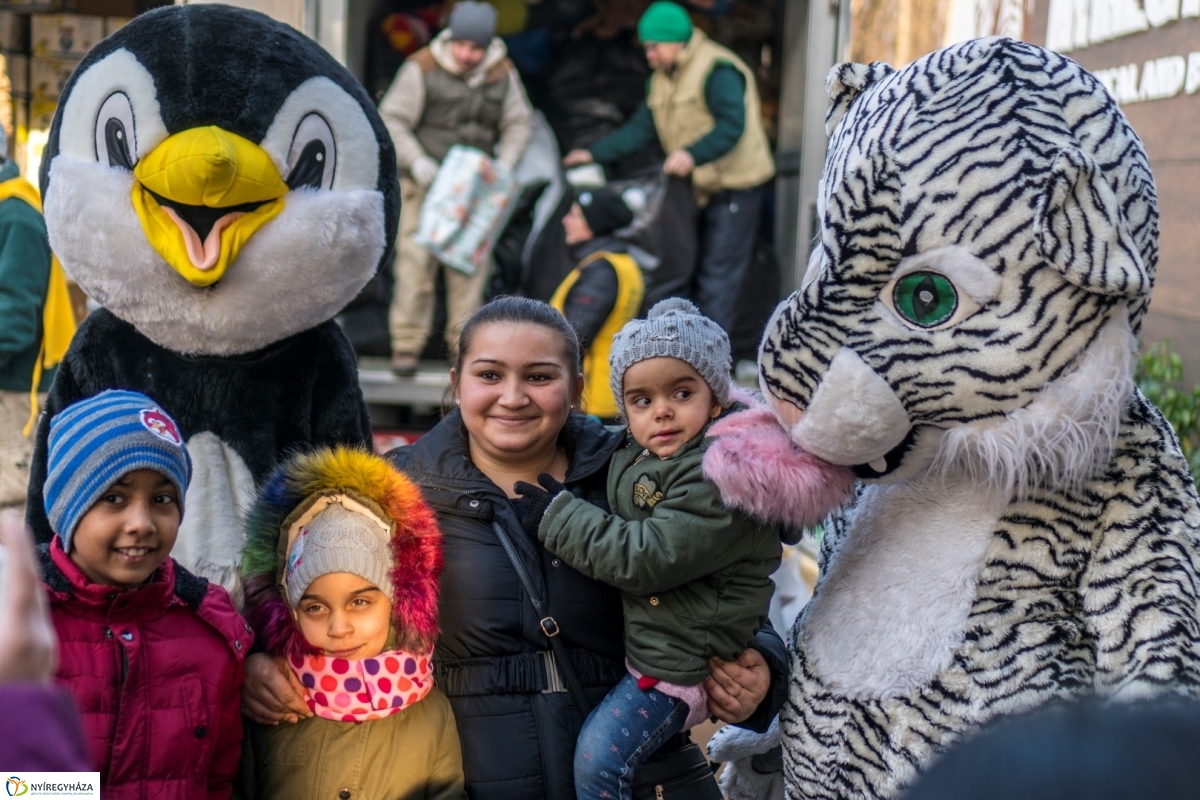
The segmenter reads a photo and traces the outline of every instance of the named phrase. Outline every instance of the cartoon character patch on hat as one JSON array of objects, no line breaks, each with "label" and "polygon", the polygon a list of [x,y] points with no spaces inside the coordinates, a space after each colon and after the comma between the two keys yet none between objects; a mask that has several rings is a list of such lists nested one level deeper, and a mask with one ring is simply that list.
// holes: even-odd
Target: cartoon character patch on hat
[{"label": "cartoon character patch on hat", "polygon": [[305,527],[300,532],[288,556],[286,566],[286,573],[287,579],[291,579],[295,571],[303,562],[303,554],[305,542],[309,532],[309,528]]},{"label": "cartoon character patch on hat", "polygon": [[139,418],[145,428],[160,438],[178,446],[182,446],[182,438],[174,421],[158,407],[141,410]]}]

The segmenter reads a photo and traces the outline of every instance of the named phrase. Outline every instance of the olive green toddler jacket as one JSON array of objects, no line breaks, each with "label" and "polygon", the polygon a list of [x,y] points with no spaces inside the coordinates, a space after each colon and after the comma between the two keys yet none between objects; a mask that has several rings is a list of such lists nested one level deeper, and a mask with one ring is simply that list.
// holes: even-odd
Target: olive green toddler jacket
[{"label": "olive green toddler jacket", "polygon": [[779,530],[724,507],[716,487],[702,476],[701,462],[709,441],[703,431],[666,460],[647,453],[629,436],[611,460],[608,482],[609,513],[564,491],[554,498],[540,523],[539,534],[547,549],[587,576],[612,585],[622,592],[626,655],[631,664],[643,674],[682,685],[699,683],[708,675],[707,658],[714,656],[733,661],[751,642],[766,616],[774,587],[769,577],[780,564],[782,548]]}]

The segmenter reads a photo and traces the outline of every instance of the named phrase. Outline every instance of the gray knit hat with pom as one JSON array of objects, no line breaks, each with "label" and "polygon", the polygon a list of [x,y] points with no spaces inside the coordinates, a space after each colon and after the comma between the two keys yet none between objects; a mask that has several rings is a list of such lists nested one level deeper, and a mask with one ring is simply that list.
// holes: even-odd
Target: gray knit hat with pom
[{"label": "gray knit hat with pom", "polygon": [[625,372],[636,363],[656,357],[670,357],[684,361],[695,369],[710,387],[718,404],[724,407],[729,402],[731,359],[729,338],[717,323],[702,315],[694,304],[684,298],[668,298],[657,303],[650,309],[647,319],[630,320],[614,337],[610,357],[610,384],[621,414],[625,413],[623,390]]}]

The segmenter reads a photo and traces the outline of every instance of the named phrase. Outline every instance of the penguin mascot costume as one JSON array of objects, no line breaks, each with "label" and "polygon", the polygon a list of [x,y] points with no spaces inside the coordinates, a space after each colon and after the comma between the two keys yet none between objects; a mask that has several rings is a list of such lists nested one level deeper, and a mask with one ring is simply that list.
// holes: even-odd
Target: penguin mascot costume
[{"label": "penguin mascot costume", "polygon": [[50,418],[79,399],[113,388],[145,392],[180,423],[195,469],[173,555],[187,568],[236,592],[242,541],[241,517],[284,452],[306,445],[369,444],[371,432],[350,343],[332,319],[384,263],[396,234],[399,200],[394,150],[371,100],[355,78],[312,40],[262,14],[218,5],[164,7],[139,17],[100,44],[80,63],[65,87],[44,152],[40,181],[50,244],[69,275],[103,308],[91,314],[80,327],[57,373],[37,432],[28,503],[29,520],[41,542],[52,538],[42,498]]}]

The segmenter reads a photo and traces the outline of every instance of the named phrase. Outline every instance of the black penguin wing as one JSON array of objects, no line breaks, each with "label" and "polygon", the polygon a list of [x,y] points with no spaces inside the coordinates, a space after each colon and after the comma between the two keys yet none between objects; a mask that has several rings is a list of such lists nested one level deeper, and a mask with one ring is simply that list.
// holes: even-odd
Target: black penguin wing
[{"label": "black penguin wing", "polygon": [[331,320],[245,356],[192,358],[164,349],[106,310],[100,308],[80,326],[55,377],[37,430],[27,498],[27,518],[39,542],[54,537],[45,512],[42,488],[46,479],[49,420],[72,403],[110,388],[144,392],[176,420],[186,441],[207,430],[238,452],[257,484],[263,480],[287,451],[314,446],[344,444],[371,447],[369,415],[358,383],[356,360],[347,337]]}]

